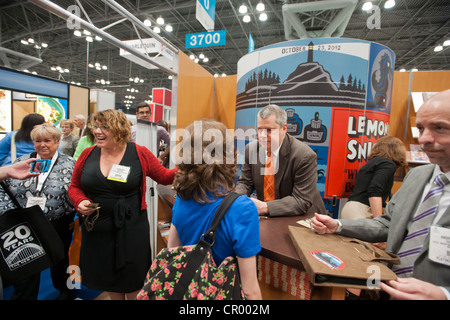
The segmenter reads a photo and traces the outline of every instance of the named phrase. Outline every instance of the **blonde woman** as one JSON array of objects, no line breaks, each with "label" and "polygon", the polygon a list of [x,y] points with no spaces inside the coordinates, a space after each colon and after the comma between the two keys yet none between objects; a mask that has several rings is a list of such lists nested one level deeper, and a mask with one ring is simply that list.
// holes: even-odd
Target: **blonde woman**
[{"label": "blonde woman", "polygon": [[62,133],[62,135],[60,143],[60,149],[61,153],[68,155],[72,157],[73,157],[74,153],[76,149],[80,138],[73,134],[73,130],[75,126],[73,120],[64,119],[60,121],[60,126]]},{"label": "blonde woman", "polygon": [[123,112],[109,109],[95,113],[91,125],[97,144],[83,151],[77,161],[69,192],[70,199],[79,213],[83,215],[82,240],[80,256],[80,267],[84,285],[89,288],[108,292],[112,300],[134,299],[142,286],[151,263],[151,254],[149,240],[149,227],[147,216],[145,196],[146,189],[146,178],[149,177],[158,183],[167,185],[173,182],[176,169],[167,169],[162,166],[154,155],[145,147],[129,142],[131,133],[129,122]]},{"label": "blonde woman", "polygon": [[[66,284],[68,275],[67,270],[69,264],[68,257],[68,251],[72,238],[71,224],[75,214],[75,209],[69,199],[68,191],[75,162],[73,158],[58,152],[61,135],[60,130],[52,125],[44,124],[35,126],[30,135],[34,144],[35,152],[23,156],[17,159],[16,162],[24,162],[31,158],[47,159],[51,161],[50,170],[37,176],[23,180],[13,179],[6,179],[4,182],[22,207],[34,204],[40,205],[46,218],[51,222],[64,244],[66,255],[63,260],[51,268],[51,275],[54,287],[61,292],[60,299],[73,299],[73,294]],[[26,279],[15,284],[15,291],[11,299],[25,300],[36,300],[38,295],[40,280],[40,274],[35,274]],[[0,190],[0,214],[14,207],[2,190]]]}]

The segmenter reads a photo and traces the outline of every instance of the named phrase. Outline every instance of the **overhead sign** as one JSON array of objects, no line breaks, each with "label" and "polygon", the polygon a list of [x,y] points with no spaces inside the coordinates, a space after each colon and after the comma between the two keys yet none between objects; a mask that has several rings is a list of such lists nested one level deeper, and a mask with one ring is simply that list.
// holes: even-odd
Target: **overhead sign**
[{"label": "overhead sign", "polygon": [[215,1],[217,0],[197,0],[196,7],[196,19],[201,23],[204,28],[208,31],[214,30],[215,8]]},{"label": "overhead sign", "polygon": [[[152,58],[157,62],[163,65],[171,68],[173,65],[173,52],[166,47],[157,40],[153,38],[143,38],[145,39],[127,40],[122,42],[131,47],[147,55]],[[120,49],[120,56],[128,59],[140,65],[150,69],[157,69],[157,67],[152,64],[141,59],[121,48]]]},{"label": "overhead sign", "polygon": [[200,33],[190,34],[186,34],[185,39],[185,49],[205,47],[218,46],[222,46],[226,44],[226,30],[221,30],[217,31],[205,32]]}]

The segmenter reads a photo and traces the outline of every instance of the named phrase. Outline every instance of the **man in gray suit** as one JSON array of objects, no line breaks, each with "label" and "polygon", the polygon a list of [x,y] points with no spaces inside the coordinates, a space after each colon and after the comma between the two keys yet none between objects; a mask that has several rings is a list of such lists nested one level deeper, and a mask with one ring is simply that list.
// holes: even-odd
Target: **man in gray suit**
[{"label": "man in gray suit", "polygon": [[[450,185],[448,181],[450,177],[450,90],[445,90],[435,95],[421,106],[416,115],[416,125],[420,133],[419,142],[433,164],[418,167],[410,170],[403,182],[402,186],[395,194],[386,207],[386,214],[373,219],[349,220],[335,220],[328,217],[316,214],[311,223],[315,231],[320,234],[336,232],[343,235],[357,238],[370,242],[380,242],[387,241],[386,250],[397,254],[401,257],[401,266],[392,266],[393,271],[398,275],[399,279],[380,284],[382,289],[395,299],[450,299],[450,220]],[[437,199],[432,208],[424,211],[423,206],[430,199],[433,192]],[[440,193],[435,192],[436,188],[433,182],[439,174]],[[428,221],[415,232],[414,226],[424,220],[429,217]],[[405,249],[411,241],[418,241],[415,246]]]},{"label": "man in gray suit", "polygon": [[[248,144],[245,149],[245,162],[242,167],[241,174],[236,186],[236,192],[250,196],[255,189],[257,198],[252,198],[256,205],[260,215],[280,216],[295,215],[302,215],[308,212],[318,212],[322,213],[326,212],[322,199],[316,185],[317,181],[317,157],[315,153],[310,147],[287,134],[287,116],[285,110],[276,105],[268,105],[260,110],[257,117],[258,140]],[[267,151],[271,152],[275,166],[274,200],[264,201],[264,172],[267,155]]]}]

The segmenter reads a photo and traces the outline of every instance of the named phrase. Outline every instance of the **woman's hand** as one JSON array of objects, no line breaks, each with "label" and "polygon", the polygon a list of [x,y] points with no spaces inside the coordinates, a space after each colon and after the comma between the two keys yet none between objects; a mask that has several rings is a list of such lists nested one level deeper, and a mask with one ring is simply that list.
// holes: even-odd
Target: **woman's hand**
[{"label": "woman's hand", "polygon": [[84,200],[80,202],[77,209],[78,212],[83,215],[90,215],[97,209],[91,208],[89,206],[92,202],[89,200]]}]

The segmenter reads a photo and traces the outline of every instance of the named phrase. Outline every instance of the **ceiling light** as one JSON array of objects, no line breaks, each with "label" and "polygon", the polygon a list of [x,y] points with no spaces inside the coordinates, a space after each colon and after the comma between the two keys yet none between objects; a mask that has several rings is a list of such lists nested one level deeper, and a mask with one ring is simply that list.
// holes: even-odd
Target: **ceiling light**
[{"label": "ceiling light", "polygon": [[158,17],[156,21],[159,25],[163,25],[164,23],[164,19],[162,17]]},{"label": "ceiling light", "polygon": [[95,38],[95,40],[100,41],[102,41],[102,38],[96,35]]},{"label": "ceiling light", "polygon": [[195,58],[195,55],[192,54],[188,57],[192,60],[196,59]]},{"label": "ceiling light", "polygon": [[29,43],[34,44],[35,42],[33,38],[29,38],[28,41]]},{"label": "ceiling light", "polygon": [[151,21],[149,19],[145,19],[144,21],[144,25],[149,26],[151,26]]},{"label": "ceiling light", "polygon": [[154,32],[159,34],[161,31],[159,27],[154,27],[153,32],[154,30]]},{"label": "ceiling light", "polygon": [[170,25],[166,25],[165,30],[168,32],[172,32],[173,31],[173,27]]},{"label": "ceiling light", "polygon": [[246,7],[243,3],[239,8],[239,13],[242,13],[243,14],[247,12],[247,5]]},{"label": "ceiling light", "polygon": [[264,11],[265,9],[265,5],[261,2],[259,2],[256,7],[256,10],[259,11]]},{"label": "ceiling light", "polygon": [[398,71],[402,72],[406,72],[406,69],[404,68],[402,68]]},{"label": "ceiling light", "polygon": [[41,43],[41,45],[43,48],[47,48],[48,46],[48,44],[46,43]]},{"label": "ceiling light", "polygon": [[93,68],[94,66],[94,65],[90,63],[89,65],[88,63],[88,67]]},{"label": "ceiling light", "polygon": [[27,40],[22,39],[21,42],[22,44],[27,45],[29,44]]},{"label": "ceiling light", "polygon": [[202,53],[200,54],[199,55],[199,59],[204,59],[205,57],[206,56]]},{"label": "ceiling light", "polygon": [[222,77],[225,77],[227,75],[224,73],[222,73]]},{"label": "ceiling light", "polygon": [[37,72],[35,71],[30,72],[35,75],[37,75]]},{"label": "ceiling light", "polygon": [[198,63],[199,61],[198,57],[197,59],[196,57],[194,60],[195,63]]},{"label": "ceiling light", "polygon": [[450,44],[450,39],[445,41],[444,40],[443,46],[449,46]]},{"label": "ceiling light", "polygon": [[203,60],[204,63],[205,61],[205,63],[209,61],[209,60],[206,56]]},{"label": "ceiling light", "polygon": [[368,11],[371,10],[373,5],[372,6],[372,2],[368,1],[370,2],[365,2],[362,7],[363,12],[364,11]]},{"label": "ceiling light", "polygon": [[69,69],[65,68],[64,71],[64,72],[69,73],[70,72]]},{"label": "ceiling light", "polygon": [[243,18],[243,22],[247,23],[251,21],[251,19],[249,15],[245,15]]},{"label": "ceiling light", "polygon": [[56,71],[56,69],[53,65],[50,69],[53,71]]},{"label": "ceiling light", "polygon": [[395,6],[395,1],[393,0],[389,0],[385,2],[384,7],[386,9],[387,9],[391,8]]},{"label": "ceiling light", "polygon": [[41,49],[41,46],[39,44],[35,44],[34,48],[39,49]]},{"label": "ceiling light", "polygon": [[93,42],[93,38],[91,36],[87,36],[86,39],[87,42]]},{"label": "ceiling light", "polygon": [[267,19],[268,18],[266,13],[261,13],[259,16],[259,20],[262,21],[266,21]]},{"label": "ceiling light", "polygon": [[82,35],[81,31],[77,29],[77,30],[74,31],[74,35],[76,36],[81,37]]},{"label": "ceiling light", "polygon": [[434,48],[434,52],[439,52],[443,50],[443,46],[442,45],[438,45]]},{"label": "ceiling light", "polygon": [[91,35],[91,32],[87,30],[83,30],[83,34],[87,35]]},{"label": "ceiling light", "polygon": [[414,68],[409,71],[413,72],[417,72],[419,70],[416,68]]}]

